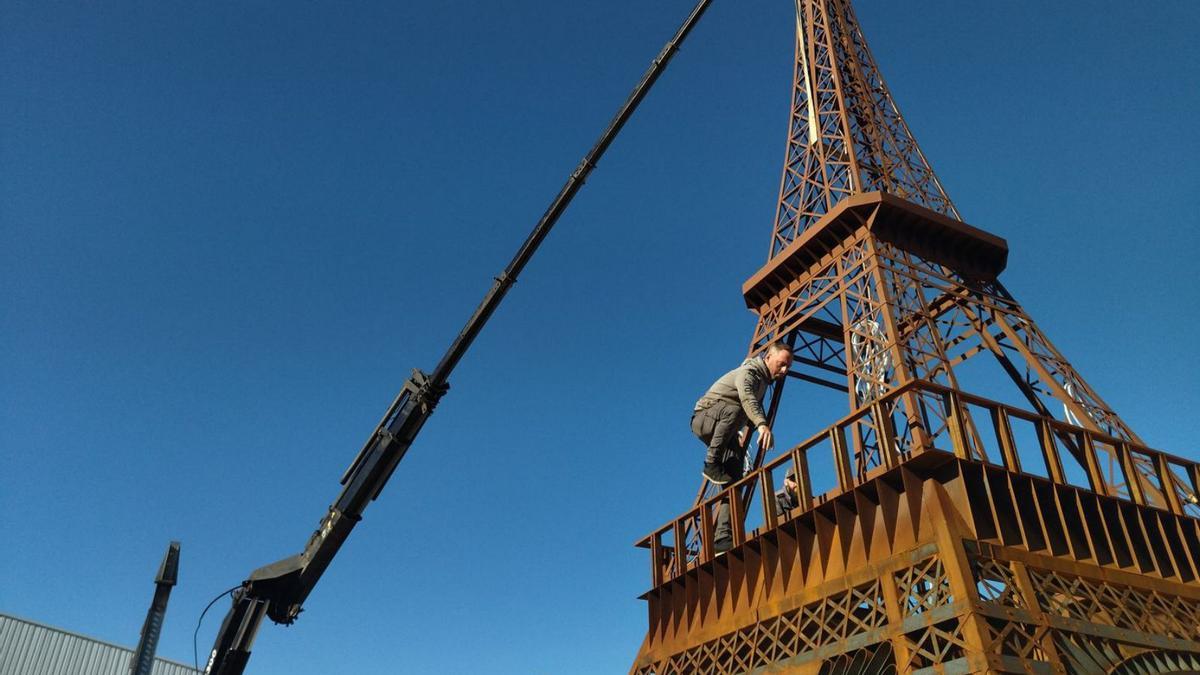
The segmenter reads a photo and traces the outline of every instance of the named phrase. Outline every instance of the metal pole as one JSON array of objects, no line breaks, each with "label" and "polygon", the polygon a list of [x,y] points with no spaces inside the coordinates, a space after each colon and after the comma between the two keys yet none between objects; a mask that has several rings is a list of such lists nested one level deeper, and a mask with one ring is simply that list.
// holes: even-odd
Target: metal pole
[{"label": "metal pole", "polygon": [[162,561],[155,581],[156,590],[142,629],[138,645],[131,659],[129,671],[132,675],[150,675],[152,668],[171,590],[177,582],[180,551],[180,542],[171,541]]}]

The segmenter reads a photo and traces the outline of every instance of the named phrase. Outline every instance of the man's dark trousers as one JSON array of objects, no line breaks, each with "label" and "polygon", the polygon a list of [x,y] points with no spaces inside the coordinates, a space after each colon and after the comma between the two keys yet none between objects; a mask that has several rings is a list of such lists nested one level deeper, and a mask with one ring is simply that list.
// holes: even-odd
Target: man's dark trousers
[{"label": "man's dark trousers", "polygon": [[744,451],[738,440],[738,433],[746,423],[746,417],[740,406],[723,400],[704,401],[705,406],[694,412],[691,422],[691,430],[707,447],[705,463],[717,463],[735,480],[742,477],[744,465]]},{"label": "man's dark trousers", "polygon": [[[701,409],[694,412],[691,422],[691,430],[707,447],[705,463],[718,463],[735,482],[743,476],[745,456],[737,436],[747,420],[741,406],[722,400],[704,401]],[[718,505],[714,526],[714,542],[730,541],[731,533],[728,501],[723,501]]]}]

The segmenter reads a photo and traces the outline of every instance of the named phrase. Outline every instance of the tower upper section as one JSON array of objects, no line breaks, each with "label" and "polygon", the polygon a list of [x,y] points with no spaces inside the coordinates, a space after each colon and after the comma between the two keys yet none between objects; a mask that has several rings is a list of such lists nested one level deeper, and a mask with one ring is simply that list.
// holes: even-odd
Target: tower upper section
[{"label": "tower upper section", "polygon": [[877,191],[892,194],[958,220],[962,219],[917,144],[884,82],[848,0],[796,0],[797,33],[794,80],[787,147],[769,258],[776,256],[842,199],[855,194]]}]

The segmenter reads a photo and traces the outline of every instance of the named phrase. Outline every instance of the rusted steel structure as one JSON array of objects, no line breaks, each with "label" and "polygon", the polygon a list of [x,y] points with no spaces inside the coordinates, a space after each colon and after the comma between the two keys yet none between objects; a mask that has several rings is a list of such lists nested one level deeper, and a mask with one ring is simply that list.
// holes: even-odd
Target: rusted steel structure
[{"label": "rusted steel structure", "polygon": [[[778,339],[794,346],[796,359],[791,378],[845,391],[850,413],[825,430],[769,459],[757,453],[748,476],[720,492],[703,484],[694,506],[638,542],[650,553],[649,628],[631,671],[635,675],[764,672],[829,673],[1175,673],[1200,672],[1200,464],[1149,448],[1075,371],[998,279],[1009,254],[1005,240],[964,223],[905,124],[871,55],[848,0],[797,0],[797,41],[791,119],[777,214],[766,264],[743,285],[744,298],[758,318],[749,350],[753,356]],[[732,513],[734,550],[715,556],[711,543],[715,511],[723,506]],[[1017,403],[971,394],[982,361]],[[797,507],[782,513],[774,496],[789,469],[798,476]],[[784,415],[782,382],[771,392],[769,415]]]}]

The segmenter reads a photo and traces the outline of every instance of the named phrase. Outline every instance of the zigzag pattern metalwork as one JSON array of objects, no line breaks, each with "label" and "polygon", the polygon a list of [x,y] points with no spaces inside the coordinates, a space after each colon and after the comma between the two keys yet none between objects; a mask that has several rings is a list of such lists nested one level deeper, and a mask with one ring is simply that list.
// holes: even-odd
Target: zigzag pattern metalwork
[{"label": "zigzag pattern metalwork", "polygon": [[[1194,670],[1200,656],[1200,463],[1148,448],[1084,380],[998,279],[1009,254],[1004,240],[962,223],[891,98],[847,0],[797,0],[796,67],[783,178],[767,264],[742,286],[747,306],[759,316],[748,353],[755,355],[777,340],[793,346],[793,378],[844,392],[851,412],[833,425],[774,456],[753,453],[749,475],[720,491],[705,482],[693,506],[638,543],[650,551],[649,630],[631,672],[635,675],[770,672],[849,675],[873,673],[1096,673],[1140,675]],[[1022,408],[967,393],[965,382],[989,361],[1025,401]],[[733,548],[722,555],[713,550],[714,522],[721,512],[730,514]],[[797,477],[792,508],[773,499],[787,472]],[[768,419],[781,415],[782,381],[768,396]]]},{"label": "zigzag pattern metalwork", "polygon": [[650,594],[651,630],[633,673],[640,675],[686,673],[743,673],[771,669],[801,672],[871,672],[840,669],[887,652],[882,672],[965,672],[1159,673],[1200,659],[1200,520],[967,459],[961,444],[953,456],[938,450],[919,451],[901,465],[865,480],[851,478],[849,490],[823,501],[809,499],[795,514],[766,513],[760,527],[740,533],[745,544],[726,555],[692,559],[664,573]]}]

